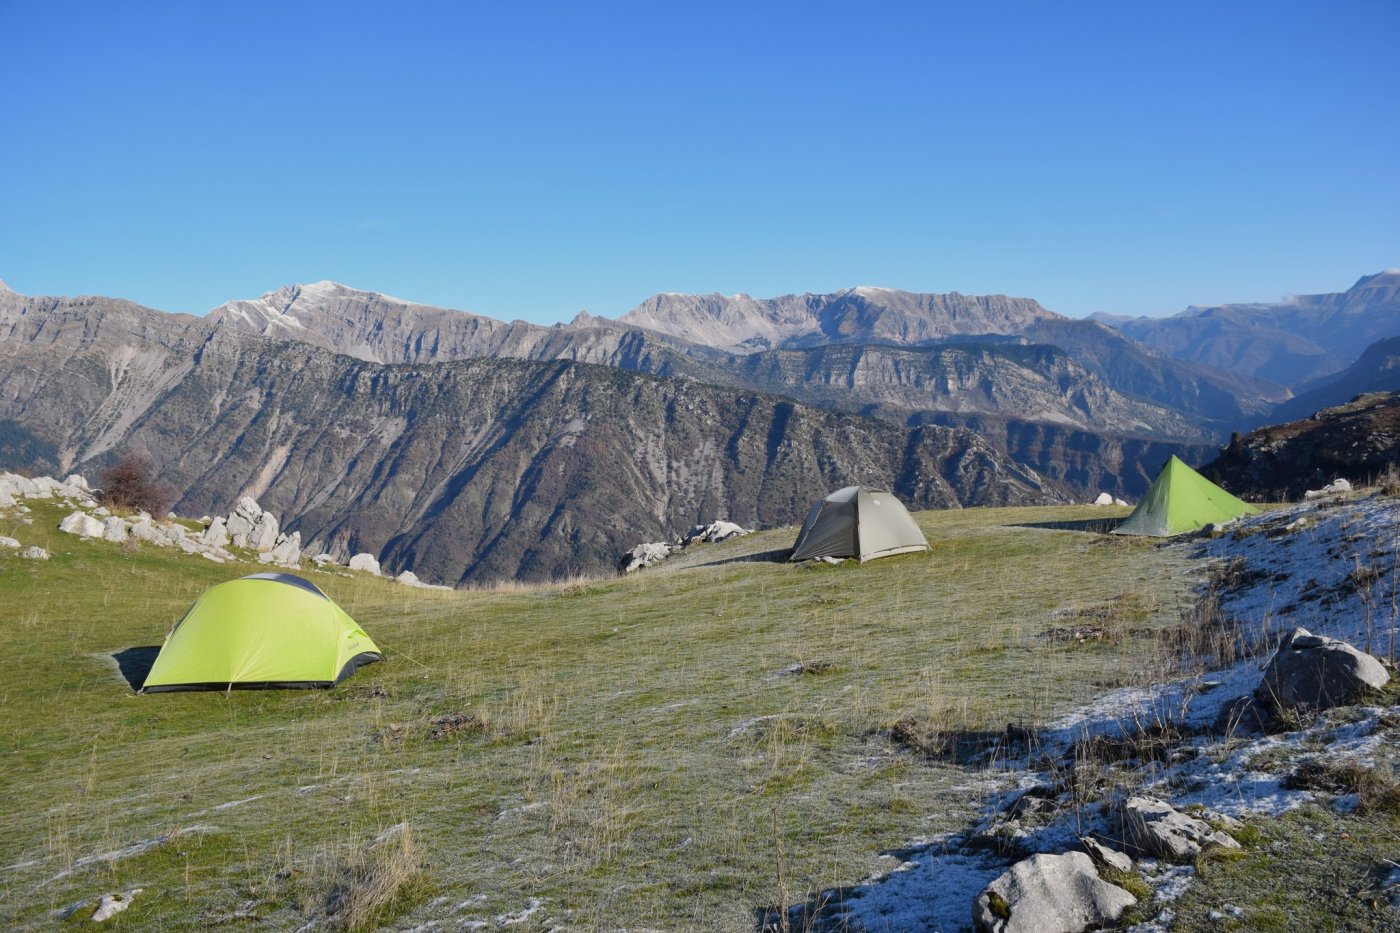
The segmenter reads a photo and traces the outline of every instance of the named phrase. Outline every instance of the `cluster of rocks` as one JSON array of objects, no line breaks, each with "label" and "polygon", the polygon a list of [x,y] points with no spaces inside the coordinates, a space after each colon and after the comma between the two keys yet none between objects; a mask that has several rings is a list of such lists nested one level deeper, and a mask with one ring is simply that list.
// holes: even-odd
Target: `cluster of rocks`
[{"label": "cluster of rocks", "polygon": [[[97,502],[96,493],[82,476],[74,474],[61,481],[49,477],[31,478],[0,471],[0,509],[14,509],[24,515],[31,512],[22,499],[52,499],[71,504],[75,509],[60,522],[58,531],[82,538],[121,543],[134,540],[160,547],[173,548],[219,563],[238,559],[229,547],[255,551],[259,562],[289,569],[300,569],[303,557],[300,532],[283,533],[277,516],[261,507],[252,496],[242,496],[228,516],[201,517],[199,530],[177,521],[173,512],[161,521],[142,511],[131,517],[117,516]],[[18,539],[0,535],[0,549],[14,549],[22,558],[47,559],[51,556],[43,547],[22,548]],[[370,553],[359,553],[348,559],[347,569],[382,575],[378,560]],[[392,578],[401,584],[426,589],[451,589],[421,582],[413,571],[405,571]],[[320,553],[311,559],[319,568],[340,563],[332,554]]]},{"label": "cluster of rocks", "polygon": [[697,543],[716,542],[752,533],[736,524],[726,521],[716,521],[709,524],[696,524],[690,531],[671,542],[656,542],[639,544],[622,556],[621,567],[625,573],[631,573],[660,562],[680,551]]},{"label": "cluster of rocks", "polygon": [[[1102,838],[1080,838],[1081,851],[1041,852],[1018,861],[973,898],[973,922],[977,931],[1063,933],[1114,925],[1135,901],[1133,894],[1101,876],[1101,871],[1121,877],[1134,869],[1134,857],[1149,857],[1177,864],[1191,864],[1211,848],[1238,849],[1241,845],[1230,833],[1243,825],[1227,815],[1203,809],[1193,814],[1180,811],[1171,802],[1139,793],[1120,798],[1112,807],[1116,832]],[[1298,716],[1355,703],[1388,683],[1390,674],[1379,660],[1344,642],[1295,628],[1282,639],[1253,693],[1225,710],[1215,728],[1235,734],[1239,730],[1263,731],[1287,721],[1286,714]],[[1025,791],[981,831],[969,838],[969,845],[1003,847],[1018,836],[1023,821],[1060,810],[1058,787],[1040,784]]]},{"label": "cluster of rocks", "polygon": [[[1211,821],[1184,813],[1165,800],[1133,794],[1120,802],[1116,809],[1117,834],[1111,845],[1109,840],[1087,836],[1079,840],[1080,849],[1056,853],[1037,853],[1019,861],[983,889],[972,901],[973,924],[977,931],[1055,933],[1072,933],[1117,924],[1124,911],[1138,901],[1133,893],[1101,875],[1122,877],[1134,869],[1133,856],[1154,858],[1180,864],[1192,863],[1211,847],[1238,849],[1241,844],[1217,826],[1238,827],[1242,824],[1222,814],[1205,814]],[[1054,808],[1054,788],[1039,786],[1026,791],[1007,812],[1019,816]]]},{"label": "cluster of rocks", "polygon": [[1121,498],[1116,498],[1107,492],[1101,492],[1091,504],[1097,506],[1126,506],[1130,504]]}]

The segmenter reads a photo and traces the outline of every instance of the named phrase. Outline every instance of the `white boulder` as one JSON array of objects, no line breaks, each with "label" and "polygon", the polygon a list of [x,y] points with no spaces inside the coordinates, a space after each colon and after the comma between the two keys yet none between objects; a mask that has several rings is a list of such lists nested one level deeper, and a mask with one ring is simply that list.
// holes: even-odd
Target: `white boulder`
[{"label": "white boulder", "polygon": [[117,543],[125,542],[128,538],[129,523],[124,519],[118,516],[108,516],[103,523],[103,538],[107,541]]},{"label": "white boulder", "polygon": [[248,547],[248,537],[253,531],[264,511],[252,497],[244,496],[238,501],[233,512],[229,515],[226,526],[233,545],[240,547]]},{"label": "white boulder", "polygon": [[630,573],[651,566],[664,560],[680,548],[677,546],[662,542],[653,542],[637,545],[623,557],[623,572]]},{"label": "white boulder", "polygon": [[46,560],[50,559],[50,554],[46,549],[36,546],[31,546],[20,552],[19,556],[26,559]]},{"label": "white boulder", "polygon": [[1039,854],[1019,862],[976,896],[973,903],[974,928],[982,933],[1077,933],[1115,924],[1127,908],[1136,903],[1136,898],[1124,889],[1100,879],[1089,856],[1081,851],[1062,854]]},{"label": "white boulder", "polygon": [[1107,492],[1101,492],[1097,497],[1092,504],[1098,506],[1114,505],[1114,497]]},{"label": "white boulder", "polygon": [[136,895],[142,893],[143,889],[135,888],[127,891],[115,894],[105,894],[101,896],[99,904],[91,918],[91,922],[103,922],[128,908]]},{"label": "white boulder", "polygon": [[375,556],[366,552],[363,552],[352,556],[347,565],[350,570],[365,571],[377,575],[381,573],[380,564]]},{"label": "white boulder", "polygon": [[290,568],[300,567],[301,553],[300,532],[295,532],[289,536],[282,536],[273,548],[260,555],[259,560],[265,563],[271,563]]},{"label": "white boulder", "polygon": [[59,525],[59,531],[64,533],[77,535],[84,538],[102,537],[104,533],[104,526],[101,521],[81,511],[75,511],[63,519]]},{"label": "white boulder", "polygon": [[277,546],[279,539],[279,524],[275,516],[267,512],[262,512],[247,539],[247,546],[260,552],[270,551]]},{"label": "white boulder", "polygon": [[698,524],[693,527],[690,532],[683,536],[679,542],[684,548],[696,543],[723,541],[732,537],[747,535],[749,531],[734,523],[721,520],[708,525]]},{"label": "white boulder", "polygon": [[224,548],[229,542],[229,537],[227,523],[224,517],[217,517],[212,520],[199,539],[201,544],[215,548]]},{"label": "white boulder", "polygon": [[1336,478],[1333,482],[1318,490],[1310,490],[1305,492],[1305,500],[1311,500],[1331,495],[1343,495],[1351,492],[1353,488],[1351,483],[1344,478]]},{"label": "white boulder", "polygon": [[20,547],[20,542],[13,538],[5,536],[0,536],[0,548],[12,548],[16,549]]}]

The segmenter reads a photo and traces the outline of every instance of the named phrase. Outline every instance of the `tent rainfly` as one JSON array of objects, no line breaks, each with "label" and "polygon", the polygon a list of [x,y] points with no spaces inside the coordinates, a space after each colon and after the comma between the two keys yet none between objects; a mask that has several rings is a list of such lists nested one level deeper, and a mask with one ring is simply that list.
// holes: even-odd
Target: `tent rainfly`
[{"label": "tent rainfly", "polygon": [[887,492],[860,486],[849,486],[832,493],[812,507],[797,537],[790,560],[795,561],[824,557],[856,557],[861,561],[929,548],[927,540],[902,503]]},{"label": "tent rainfly", "polygon": [[286,687],[291,688],[330,687],[346,678],[359,666],[384,659],[378,648],[349,615],[309,581],[288,573],[257,573],[217,585],[203,593],[167,637],[140,692]]},{"label": "tent rainfly", "polygon": [[1212,523],[1223,523],[1239,516],[1259,512],[1258,508],[1239,499],[1205,478],[1176,457],[1172,455],[1134,511],[1112,533],[1165,537],[1193,531]]}]

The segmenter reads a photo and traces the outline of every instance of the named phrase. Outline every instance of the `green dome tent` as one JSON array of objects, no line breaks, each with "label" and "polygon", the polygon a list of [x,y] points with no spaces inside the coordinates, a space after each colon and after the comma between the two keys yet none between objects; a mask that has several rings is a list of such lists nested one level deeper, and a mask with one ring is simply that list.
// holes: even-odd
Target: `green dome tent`
[{"label": "green dome tent", "polygon": [[141,693],[187,690],[286,687],[329,687],[347,678],[358,666],[383,659],[377,646],[344,611],[311,582],[287,573],[259,573],[226,582],[206,591],[168,635],[142,687]]},{"label": "green dome tent", "polygon": [[1172,455],[1134,511],[1112,533],[1151,536],[1171,536],[1196,530],[1210,523],[1222,523],[1245,514],[1258,513],[1258,508],[1237,498],[1199,474],[1178,458]]},{"label": "green dome tent", "polygon": [[929,548],[926,538],[902,503],[887,492],[860,486],[849,486],[830,494],[812,507],[796,539],[790,562],[823,557],[856,557],[861,561]]}]

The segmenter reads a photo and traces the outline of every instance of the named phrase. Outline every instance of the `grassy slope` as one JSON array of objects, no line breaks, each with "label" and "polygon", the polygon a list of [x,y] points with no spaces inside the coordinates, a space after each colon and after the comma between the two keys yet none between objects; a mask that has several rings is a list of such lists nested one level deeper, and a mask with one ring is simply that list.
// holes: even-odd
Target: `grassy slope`
[{"label": "grassy slope", "polygon": [[[978,510],[919,514],[933,552],[831,567],[733,559],[790,547],[791,528],[706,546],[631,578],[532,590],[446,593],[415,590],[374,579],[310,573],[392,656],[335,690],[133,696],[106,657],[126,647],[156,644],[203,588],[246,571],[147,547],[134,552],[51,532],[63,510],[36,504],[32,527],[0,518],[0,532],[53,549],[49,563],[0,556],[0,775],[10,815],[0,832],[0,924],[46,927],[54,909],[105,890],[146,889],[116,925],[134,929],[179,929],[242,912],[249,927],[288,928],[316,901],[315,866],[405,820],[429,860],[430,893],[401,918],[488,919],[544,898],[543,908],[515,930],[562,922],[582,927],[751,929],[754,910],[892,867],[879,853],[926,835],[963,828],[978,815],[979,789],[966,773],[892,745],[884,730],[903,717],[948,730],[1046,719],[1108,684],[1145,678],[1150,631],[1179,617],[1195,575],[1184,554],[1139,540],[1017,525],[1107,516],[1106,508]],[[1063,612],[1107,604],[1119,606],[1117,637],[1086,645],[1046,641],[1042,632],[1065,624]],[[77,860],[195,824],[216,827],[113,862],[79,865]],[[462,727],[434,737],[433,721],[463,715]],[[822,674],[783,674],[796,663],[831,665]]]}]

